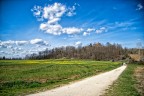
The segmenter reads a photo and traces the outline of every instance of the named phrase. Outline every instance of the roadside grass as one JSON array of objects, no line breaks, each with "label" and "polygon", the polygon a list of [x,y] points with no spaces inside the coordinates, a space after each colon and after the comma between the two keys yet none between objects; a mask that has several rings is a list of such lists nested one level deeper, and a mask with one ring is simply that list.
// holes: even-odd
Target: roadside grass
[{"label": "roadside grass", "polygon": [[77,80],[88,77],[89,76],[95,75],[100,73],[103,72],[111,70],[120,66],[120,62],[101,61],[83,60],[73,60],[65,59],[67,60],[60,59],[56,60],[50,59],[52,60],[1,60],[0,63],[0,96],[10,96],[25,95],[27,94],[54,88],[60,86],[61,86],[64,84],[68,84],[69,82]]},{"label": "roadside grass", "polygon": [[144,67],[143,65],[133,64],[128,64],[127,68],[126,69],[120,76],[117,81],[116,80],[112,86],[110,86],[110,87],[106,92],[104,96],[140,96],[140,94],[137,89],[136,87],[137,81],[134,74],[135,73],[135,69],[138,67],[142,67],[142,66]]}]

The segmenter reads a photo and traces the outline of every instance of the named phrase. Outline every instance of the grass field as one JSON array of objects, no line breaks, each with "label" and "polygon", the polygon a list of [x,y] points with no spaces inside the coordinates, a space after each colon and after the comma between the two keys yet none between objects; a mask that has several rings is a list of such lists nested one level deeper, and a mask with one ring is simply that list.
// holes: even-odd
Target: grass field
[{"label": "grass field", "polygon": [[77,80],[90,76],[113,69],[121,65],[120,64],[119,62],[102,61],[82,60],[63,60],[59,59],[57,60],[1,60],[0,63],[0,96],[8,96],[23,95],[36,92],[38,91],[42,91],[48,89],[54,88],[55,87],[62,86],[62,85],[72,81]]},{"label": "grass field", "polygon": [[[137,80],[135,74],[136,74],[135,71],[136,69],[140,67],[140,68],[144,68],[144,65],[133,64],[129,64],[127,68],[121,75],[117,81],[109,88],[104,96],[142,96],[144,95],[140,95],[141,93],[137,91],[140,90],[144,90],[144,89],[141,88],[144,88],[144,87],[139,88],[140,86],[138,85],[142,85],[142,82],[140,82],[138,83],[139,80]],[[143,78],[143,76],[140,77]],[[141,81],[143,81],[142,79]],[[143,71],[144,73],[144,70]]]}]

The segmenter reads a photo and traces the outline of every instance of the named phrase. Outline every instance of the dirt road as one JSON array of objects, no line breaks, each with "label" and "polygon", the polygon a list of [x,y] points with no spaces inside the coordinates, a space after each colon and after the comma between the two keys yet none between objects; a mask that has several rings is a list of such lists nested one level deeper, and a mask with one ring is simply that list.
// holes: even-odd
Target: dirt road
[{"label": "dirt road", "polygon": [[108,87],[110,85],[115,81],[124,70],[126,67],[127,66],[122,66],[118,68],[111,71],[107,72],[91,77],[85,79],[71,84],[61,87],[50,90],[47,91],[34,94],[31,94],[27,96],[99,96],[103,94],[103,93]]}]

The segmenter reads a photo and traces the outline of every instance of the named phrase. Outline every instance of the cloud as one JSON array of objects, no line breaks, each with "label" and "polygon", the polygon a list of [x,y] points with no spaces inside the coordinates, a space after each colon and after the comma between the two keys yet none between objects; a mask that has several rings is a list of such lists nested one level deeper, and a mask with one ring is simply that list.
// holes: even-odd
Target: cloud
[{"label": "cloud", "polygon": [[66,6],[60,3],[55,3],[51,5],[49,5],[44,7],[43,9],[44,13],[43,11],[43,16],[46,20],[47,19],[51,20],[52,19],[61,17],[66,11]]},{"label": "cloud", "polygon": [[40,25],[40,29],[43,30],[44,30],[45,33],[53,34],[54,35],[58,35],[62,34],[62,26],[58,24],[56,24],[52,25],[47,23],[43,23]]},{"label": "cloud", "polygon": [[96,30],[97,35],[98,34],[100,33],[107,32],[107,31],[106,27],[102,27]]},{"label": "cloud", "polygon": [[[36,52],[43,50],[48,47],[49,47],[49,45],[48,41],[47,41],[40,39],[34,39],[26,41],[22,40],[16,41],[11,40],[5,41],[0,41],[0,48],[1,52],[0,56],[4,56],[8,57],[12,58],[10,57],[15,57],[17,55],[21,56],[22,57],[23,57],[28,54]],[[30,50],[32,50],[35,52],[26,52]],[[28,46],[25,46],[26,45]],[[37,47],[38,46],[40,47]]]},{"label": "cloud", "polygon": [[34,8],[30,10],[32,11],[34,15],[38,20],[39,21],[47,20],[47,23],[50,23],[48,24],[53,23],[57,23],[67,10],[65,5],[64,5],[60,3],[54,3],[54,4],[43,7],[39,6],[34,6]]},{"label": "cloud", "polygon": [[34,40],[30,40],[31,45],[32,44],[43,45],[48,45],[48,42],[46,41],[41,40],[43,39],[32,39]]},{"label": "cloud", "polygon": [[48,21],[48,24],[54,24],[60,20],[60,18],[55,18],[53,19]]},{"label": "cloud", "polygon": [[47,28],[47,23],[41,23],[40,26],[41,31],[42,30],[46,30]]},{"label": "cloud", "polygon": [[72,16],[77,14],[74,12],[76,8],[74,7],[76,6],[73,6],[69,8],[68,7],[67,11],[68,9],[67,16]]},{"label": "cloud", "polygon": [[71,7],[67,7],[66,5],[59,3],[56,2],[56,3],[46,6],[42,8],[41,6],[34,6],[34,8],[32,9],[34,16],[35,16],[46,21],[47,22],[43,22],[41,23],[39,28],[46,33],[55,35],[68,34],[76,34],[81,32],[82,31],[84,30],[82,28],[70,27],[63,27],[59,24],[59,20],[60,21],[62,16],[66,15],[67,16],[72,16],[76,14],[74,11],[76,10],[76,7],[74,7],[78,5],[76,4],[75,4]]},{"label": "cloud", "polygon": [[2,41],[1,40],[0,45],[10,45],[15,43],[15,41],[9,40],[7,41]]},{"label": "cloud", "polygon": [[84,36],[90,35],[90,33],[88,32],[84,32],[83,35]]},{"label": "cloud", "polygon": [[89,28],[86,30],[85,31],[83,34],[83,36],[86,36],[91,34],[89,33],[95,31],[95,29],[93,28]]},{"label": "cloud", "polygon": [[82,32],[84,30],[81,28],[70,27],[68,28],[63,28],[62,32],[63,30],[63,33],[70,34],[74,34]]},{"label": "cloud", "polygon": [[21,46],[28,43],[28,41],[15,41],[9,40],[7,41],[2,41],[0,42],[0,46],[2,46],[6,48],[11,48],[11,45],[15,45],[13,44]]},{"label": "cloud", "polygon": [[22,51],[23,49],[19,47],[15,47],[14,49],[13,47],[13,51]]},{"label": "cloud", "polygon": [[42,12],[43,8],[40,6],[34,6],[34,8],[30,10],[32,11],[34,16],[37,17],[38,22],[39,21],[43,21],[43,15],[42,17],[43,11]]},{"label": "cloud", "polygon": [[93,28],[89,28],[88,27],[87,32],[91,32],[96,30]]},{"label": "cloud", "polygon": [[76,11],[76,6],[80,6],[80,5],[76,3],[71,7],[65,5],[61,3],[59,3],[55,2],[57,3],[47,5],[47,6],[42,7],[40,6],[34,6],[34,8],[32,9],[34,16],[38,17],[39,18],[43,19],[44,22],[41,23],[39,27],[41,31],[42,30],[45,34],[46,33],[54,35],[68,34],[69,35],[79,34],[79,33],[83,32],[83,36],[90,35],[90,32],[96,31],[96,33],[100,33],[105,32],[108,30],[104,27],[100,27],[102,28],[95,30],[97,29],[91,28],[86,29],[84,28],[79,28],[72,26],[68,27],[64,27],[60,24],[59,23],[59,22],[62,18],[62,16],[71,16],[76,15],[75,9]]},{"label": "cloud", "polygon": [[48,46],[48,42],[41,39],[32,39],[34,40],[26,41],[14,41],[10,40],[6,41],[0,41],[0,48],[9,48],[10,49],[14,47],[15,46],[22,46],[26,44],[34,44],[46,46],[47,44]]},{"label": "cloud", "polygon": [[83,31],[83,28],[69,27],[63,28],[60,24],[56,24],[52,25],[47,23],[43,23],[40,25],[40,29],[45,31],[45,33],[47,33],[55,35],[68,34],[75,34],[79,33]]},{"label": "cloud", "polygon": [[143,9],[143,8],[142,4],[138,4],[137,7],[136,11],[137,10],[139,10]]},{"label": "cloud", "polygon": [[17,45],[21,46],[27,44],[29,42],[27,41],[14,41],[16,44]]},{"label": "cloud", "polygon": [[82,42],[81,41],[77,41],[75,44],[75,46],[80,47],[82,46]]},{"label": "cloud", "polygon": [[13,45],[14,43],[15,45],[15,41],[9,40],[7,41],[1,41],[0,44],[0,48],[11,48],[9,46]]}]

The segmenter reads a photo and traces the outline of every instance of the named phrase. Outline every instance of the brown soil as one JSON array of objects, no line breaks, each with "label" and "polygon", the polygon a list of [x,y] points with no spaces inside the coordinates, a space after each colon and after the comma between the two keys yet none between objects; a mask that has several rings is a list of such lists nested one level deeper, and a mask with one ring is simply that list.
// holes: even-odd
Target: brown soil
[{"label": "brown soil", "polygon": [[138,91],[141,95],[142,96],[144,96],[144,67],[140,67],[136,68],[135,72],[135,76],[138,82],[136,86],[136,87]]}]

